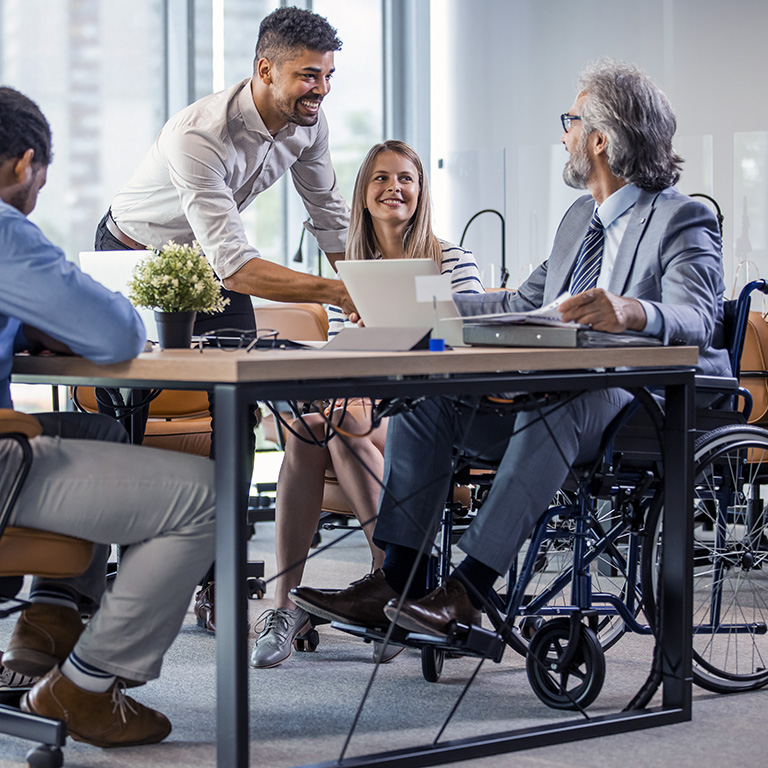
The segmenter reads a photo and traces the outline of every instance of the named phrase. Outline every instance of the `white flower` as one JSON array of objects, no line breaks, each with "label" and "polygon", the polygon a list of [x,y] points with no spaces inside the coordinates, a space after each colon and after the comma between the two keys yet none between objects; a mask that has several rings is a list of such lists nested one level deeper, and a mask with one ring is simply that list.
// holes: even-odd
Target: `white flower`
[{"label": "white flower", "polygon": [[135,267],[130,285],[130,299],[137,305],[168,311],[183,311],[192,310],[208,312],[221,311],[228,302],[221,295],[219,282],[209,263],[201,251],[198,243],[194,242],[190,245],[181,245],[170,241],[144,259]]}]

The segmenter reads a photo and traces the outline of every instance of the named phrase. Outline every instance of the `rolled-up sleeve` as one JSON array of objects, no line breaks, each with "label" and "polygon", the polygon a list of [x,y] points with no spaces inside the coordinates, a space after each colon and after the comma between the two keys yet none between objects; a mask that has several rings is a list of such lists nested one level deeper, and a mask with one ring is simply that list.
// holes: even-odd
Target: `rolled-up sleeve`
[{"label": "rolled-up sleeve", "polygon": [[258,250],[249,243],[244,230],[243,223],[230,186],[226,147],[201,131],[190,128],[177,134],[164,149],[171,181],[177,191],[183,212],[203,251],[208,257],[218,277],[223,280],[236,272],[249,260],[260,256]]}]

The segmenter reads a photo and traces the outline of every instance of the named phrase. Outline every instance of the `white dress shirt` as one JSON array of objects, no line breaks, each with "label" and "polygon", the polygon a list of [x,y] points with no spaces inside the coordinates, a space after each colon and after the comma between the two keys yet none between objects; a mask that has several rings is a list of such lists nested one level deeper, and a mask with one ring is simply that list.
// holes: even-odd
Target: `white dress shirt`
[{"label": "white dress shirt", "polygon": [[274,184],[289,169],[311,220],[304,225],[315,237],[324,252],[344,252],[349,219],[349,208],[338,190],[328,148],[328,125],[321,109],[316,125],[305,127],[289,123],[273,137],[267,129],[253,101],[250,77],[230,88],[203,98],[171,117],[129,181],[116,196],[110,210],[120,229],[137,241],[156,248],[171,239],[183,244],[197,239],[221,280],[231,275],[251,259],[261,256],[256,248],[248,243],[239,214],[256,196]]},{"label": "white dress shirt", "polygon": [[[611,195],[597,207],[597,211],[604,228],[604,244],[602,261],[597,283],[597,287],[607,290],[609,285],[618,250],[630,220],[630,213],[642,192],[639,188],[631,184],[626,184]],[[647,321],[643,332],[652,336],[660,336],[662,329],[662,322],[661,315],[650,302],[639,300],[645,309]]]}]

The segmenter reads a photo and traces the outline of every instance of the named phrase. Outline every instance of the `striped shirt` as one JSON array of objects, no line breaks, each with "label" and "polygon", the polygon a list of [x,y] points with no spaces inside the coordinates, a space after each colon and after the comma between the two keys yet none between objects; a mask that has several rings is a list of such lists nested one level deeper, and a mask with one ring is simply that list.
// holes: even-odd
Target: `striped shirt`
[{"label": "striped shirt", "polygon": [[[442,273],[451,275],[452,292],[466,294],[477,294],[485,292],[474,255],[469,251],[445,241],[439,240],[442,252],[440,267]],[[329,321],[329,330],[328,335],[330,339],[345,327],[355,327],[347,318],[340,308],[333,305],[328,305],[327,310]]]}]

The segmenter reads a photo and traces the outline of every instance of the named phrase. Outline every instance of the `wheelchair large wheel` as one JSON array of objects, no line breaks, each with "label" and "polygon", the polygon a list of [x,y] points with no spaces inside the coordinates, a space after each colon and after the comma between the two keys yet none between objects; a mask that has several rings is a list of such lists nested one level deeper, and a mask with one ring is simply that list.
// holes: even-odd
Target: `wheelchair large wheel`
[{"label": "wheelchair large wheel", "polygon": [[[768,484],[768,431],[749,425],[728,425],[709,432],[697,440],[694,449],[694,474],[693,680],[704,689],[723,693],[760,688],[768,683],[768,512],[763,505],[761,488]],[[649,536],[642,557],[643,588],[650,622],[655,625],[655,608],[660,569],[661,504],[648,521]]]},{"label": "wheelchair large wheel", "polygon": [[568,649],[570,632],[570,619],[559,618],[548,622],[536,632],[529,645],[526,666],[529,681],[533,690],[540,700],[550,707],[563,710],[584,709],[596,699],[602,687],[605,676],[605,656],[595,633],[585,625],[580,628],[578,646],[573,658],[562,668],[557,668]]},{"label": "wheelchair large wheel", "polygon": [[[524,616],[516,622],[522,640],[530,640],[534,630],[548,614],[562,606],[574,606],[575,597],[572,590],[574,523],[564,507],[564,514],[556,517],[549,524],[547,537],[542,543],[537,555],[534,571],[525,589],[525,606],[543,604],[542,612],[535,616]],[[635,534],[625,531],[600,553],[595,552],[595,546],[618,521],[610,502],[601,501],[591,519],[585,539],[588,557],[594,555],[588,570],[591,583],[591,593],[607,595],[630,607],[631,614],[637,615],[641,606],[639,578],[635,564],[639,558],[639,542]],[[595,605],[598,610],[596,629],[599,642],[604,651],[613,646],[626,631],[624,621],[613,608],[597,599]],[[628,585],[631,580],[635,586],[632,594],[628,596]]]}]

